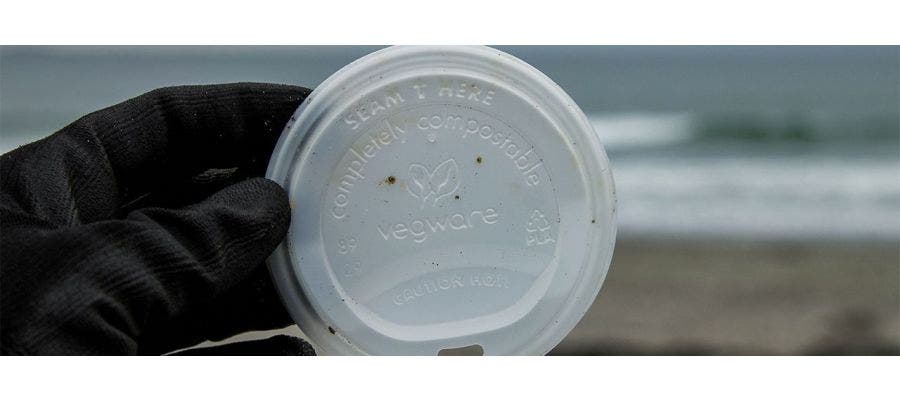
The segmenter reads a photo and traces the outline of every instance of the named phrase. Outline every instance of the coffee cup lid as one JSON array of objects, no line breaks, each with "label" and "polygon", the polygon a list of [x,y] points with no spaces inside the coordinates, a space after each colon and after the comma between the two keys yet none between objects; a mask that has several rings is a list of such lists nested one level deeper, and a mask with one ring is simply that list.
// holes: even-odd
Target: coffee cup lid
[{"label": "coffee cup lid", "polygon": [[424,355],[473,352],[489,355],[546,354],[573,329],[597,296],[609,267],[615,238],[615,192],[607,157],[598,137],[581,110],[563,90],[542,73],[517,58],[488,47],[389,47],[366,56],[341,69],[316,88],[298,109],[277,142],[266,176],[282,185],[289,195],[292,217],[288,235],[269,260],[271,273],[289,313],[321,354]]}]

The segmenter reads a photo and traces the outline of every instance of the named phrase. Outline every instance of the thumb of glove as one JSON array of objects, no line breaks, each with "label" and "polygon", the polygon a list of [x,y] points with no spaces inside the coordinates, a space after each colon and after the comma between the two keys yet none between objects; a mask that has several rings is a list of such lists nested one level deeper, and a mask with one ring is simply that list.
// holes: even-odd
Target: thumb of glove
[{"label": "thumb of glove", "polygon": [[[185,332],[181,327],[167,327],[167,322],[197,320],[191,326],[201,324],[212,307],[230,303],[226,298],[251,277],[259,275],[257,270],[286,235],[290,218],[290,209],[285,191],[274,182],[261,178],[252,178],[224,188],[200,203],[179,209],[147,208],[130,213],[127,219],[141,223],[152,238],[147,238],[142,263],[148,270],[142,288],[147,292],[145,296],[134,296],[133,292],[125,298],[119,298],[125,303],[133,322],[146,321],[138,330],[143,334],[142,352],[152,347],[163,351],[167,348],[184,346],[188,340],[205,340],[203,326],[196,326],[197,332]],[[281,319],[284,312],[277,304],[278,309],[254,311],[259,314],[272,314],[274,319]],[[233,315],[237,320],[243,316]]]}]

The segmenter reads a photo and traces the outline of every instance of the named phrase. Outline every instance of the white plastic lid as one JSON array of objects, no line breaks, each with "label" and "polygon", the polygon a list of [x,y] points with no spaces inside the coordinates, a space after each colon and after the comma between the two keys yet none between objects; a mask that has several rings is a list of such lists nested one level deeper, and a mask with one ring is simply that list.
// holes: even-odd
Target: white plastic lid
[{"label": "white plastic lid", "polygon": [[266,175],[286,188],[292,208],[292,221],[286,240],[270,258],[270,269],[286,307],[320,354],[436,355],[444,349],[480,347],[486,355],[547,354],[577,324],[597,295],[608,270],[615,237],[615,199],[613,182],[605,152],[584,114],[554,82],[523,61],[488,47],[393,47],[370,54],[341,69],[313,91],[295,113],[276,146]]}]

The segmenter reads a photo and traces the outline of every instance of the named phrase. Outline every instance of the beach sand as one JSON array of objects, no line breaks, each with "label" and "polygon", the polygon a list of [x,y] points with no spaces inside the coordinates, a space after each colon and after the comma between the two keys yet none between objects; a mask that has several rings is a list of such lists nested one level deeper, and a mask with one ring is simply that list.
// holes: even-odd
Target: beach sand
[{"label": "beach sand", "polygon": [[587,354],[723,354],[795,355],[800,354],[900,354],[900,243],[866,244],[853,243],[697,241],[633,239],[624,237],[618,241],[612,265],[601,293],[580,323],[551,354],[564,355]]}]

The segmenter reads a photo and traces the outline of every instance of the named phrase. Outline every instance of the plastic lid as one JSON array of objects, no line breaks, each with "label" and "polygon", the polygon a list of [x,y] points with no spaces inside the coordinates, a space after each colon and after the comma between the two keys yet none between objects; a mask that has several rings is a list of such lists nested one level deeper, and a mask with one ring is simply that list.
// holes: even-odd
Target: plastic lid
[{"label": "plastic lid", "polygon": [[615,235],[615,195],[605,151],[583,113],[553,81],[521,60],[488,47],[394,47],[375,52],[344,67],[319,86],[298,109],[275,148],[266,175],[287,189],[292,207],[292,221],[286,240],[270,258],[271,272],[285,304],[295,321],[321,354],[436,354],[479,345],[485,355],[546,354],[578,323],[598,293],[609,267]]}]

